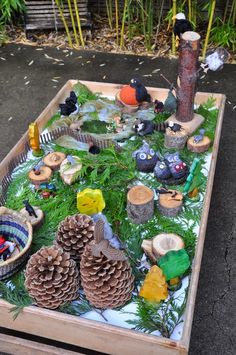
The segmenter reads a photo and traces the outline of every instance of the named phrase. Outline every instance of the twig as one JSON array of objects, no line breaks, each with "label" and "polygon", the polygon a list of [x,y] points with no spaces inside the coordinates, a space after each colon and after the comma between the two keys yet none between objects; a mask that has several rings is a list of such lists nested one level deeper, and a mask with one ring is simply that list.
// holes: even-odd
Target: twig
[{"label": "twig", "polygon": [[173,86],[173,82],[172,84],[163,74],[160,74],[160,75],[171,87],[172,88],[174,89],[177,94],[177,89]]}]

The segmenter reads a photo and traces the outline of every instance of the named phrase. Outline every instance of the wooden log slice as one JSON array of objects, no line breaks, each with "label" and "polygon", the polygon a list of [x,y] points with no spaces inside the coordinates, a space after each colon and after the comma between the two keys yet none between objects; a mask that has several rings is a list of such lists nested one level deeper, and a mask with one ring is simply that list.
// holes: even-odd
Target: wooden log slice
[{"label": "wooden log slice", "polygon": [[147,222],[150,218],[152,218],[154,211],[154,194],[152,190],[145,186],[141,185],[137,185],[137,186],[132,187],[129,191],[127,195],[127,213],[129,218],[133,223],[140,224]]},{"label": "wooden log slice", "polygon": [[[159,194],[158,207],[159,210],[162,215],[169,217],[174,217],[176,216],[181,212],[183,203],[183,197],[182,193],[175,190],[167,190],[173,193],[171,194],[168,193],[164,194]],[[174,194],[177,193],[176,195]]]},{"label": "wooden log slice", "polygon": [[71,165],[70,164],[67,158],[62,161],[60,168],[60,175],[62,179],[64,182],[65,183],[69,185],[73,184],[78,178],[79,174],[80,169],[81,171],[82,166],[80,158],[76,156],[73,156],[74,160],[75,160],[75,164]]},{"label": "wooden log slice", "polygon": [[145,253],[150,259],[153,263],[156,263],[156,257],[153,252],[152,245],[152,240],[143,240],[142,245],[141,243],[141,247]]},{"label": "wooden log slice", "polygon": [[159,258],[164,255],[168,252],[172,250],[176,251],[184,248],[184,243],[183,239],[179,236],[175,234],[171,233],[162,233],[154,237],[152,245],[152,250],[154,255],[158,258]]},{"label": "wooden log slice", "polygon": [[21,208],[20,212],[31,224],[33,227],[34,228],[40,226],[43,221],[44,217],[44,213],[43,212],[39,207],[35,206],[33,206],[34,209],[37,216],[37,218],[34,216],[32,215],[31,217],[24,207],[22,210]]},{"label": "wooden log slice", "polygon": [[39,174],[36,174],[34,170],[31,170],[28,175],[29,178],[34,185],[39,185],[42,183],[47,182],[49,181],[51,177],[53,172],[52,172],[51,168],[50,168],[46,166],[42,166],[40,169]]},{"label": "wooden log slice", "polygon": [[194,141],[194,137],[190,137],[188,140],[187,145],[188,150],[190,150],[192,152],[198,153],[202,153],[208,150],[211,144],[211,140],[206,136],[204,136],[202,140],[200,142],[196,143]]},{"label": "wooden log slice", "polygon": [[45,156],[43,160],[44,164],[49,167],[53,170],[58,170],[62,162],[66,157],[66,155],[64,153],[60,152],[52,152]]},{"label": "wooden log slice", "polygon": [[167,128],[165,134],[165,139],[164,144],[166,148],[173,148],[180,149],[184,148],[188,138],[187,133],[184,129],[182,129],[179,131],[175,132],[173,131],[169,128]]}]

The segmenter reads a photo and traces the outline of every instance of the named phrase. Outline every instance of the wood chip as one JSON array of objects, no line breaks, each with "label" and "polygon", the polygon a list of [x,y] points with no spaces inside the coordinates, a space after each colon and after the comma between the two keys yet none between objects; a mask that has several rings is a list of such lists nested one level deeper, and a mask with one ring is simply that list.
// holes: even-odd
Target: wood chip
[{"label": "wood chip", "polygon": [[154,74],[160,71],[160,69],[156,69],[151,72]]},{"label": "wood chip", "polygon": [[10,121],[14,118],[12,116],[8,118],[8,121]]},{"label": "wood chip", "polygon": [[36,48],[37,51],[42,51],[44,49],[42,48]]},{"label": "wood chip", "polygon": [[143,74],[145,75],[141,75],[144,77],[152,77],[152,74]]},{"label": "wood chip", "polygon": [[58,80],[54,79],[50,79],[54,82],[58,82]]},{"label": "wood chip", "polygon": [[98,66],[102,67],[106,65],[107,64],[103,63]]},{"label": "wood chip", "polygon": [[34,60],[31,60],[29,64],[27,65],[31,66],[34,62]]},{"label": "wood chip", "polygon": [[7,60],[3,57],[0,57],[1,60],[5,61]]},{"label": "wood chip", "polygon": [[29,81],[28,81],[24,84],[27,85],[31,82]]}]

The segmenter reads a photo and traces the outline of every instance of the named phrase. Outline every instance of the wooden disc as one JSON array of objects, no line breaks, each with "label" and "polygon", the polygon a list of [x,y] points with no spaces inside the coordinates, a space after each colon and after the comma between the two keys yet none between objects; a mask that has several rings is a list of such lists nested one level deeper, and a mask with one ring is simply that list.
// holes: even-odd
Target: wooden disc
[{"label": "wooden disc", "polygon": [[188,140],[187,145],[188,150],[189,150],[196,153],[201,153],[207,151],[209,149],[211,142],[211,141],[208,136],[204,136],[202,140],[200,142],[196,143],[194,141],[194,137],[190,137]]},{"label": "wooden disc", "polygon": [[44,218],[44,214],[42,210],[38,207],[36,206],[32,206],[34,209],[37,216],[37,218],[34,216],[32,215],[31,217],[29,214],[24,207],[22,210],[21,208],[20,212],[31,224],[34,228],[40,225],[42,222]]},{"label": "wooden disc", "polygon": [[31,170],[28,175],[28,176],[32,183],[38,185],[44,182],[48,182],[50,179],[52,175],[52,169],[46,166],[42,166],[40,169],[40,174],[36,175],[34,170]]},{"label": "wooden disc", "polygon": [[164,194],[159,194],[159,203],[162,207],[166,208],[170,208],[170,209],[174,208],[178,208],[178,207],[182,206],[183,202],[183,197],[182,193],[175,190],[167,190],[174,193],[175,192],[177,192],[177,194],[175,197],[171,197],[171,194],[168,193]]},{"label": "wooden disc", "polygon": [[45,156],[43,160],[44,164],[48,166],[49,167],[54,170],[59,169],[60,165],[62,162],[66,157],[66,155],[64,153],[60,152],[52,152]]},{"label": "wooden disc", "polygon": [[129,191],[127,195],[128,201],[132,204],[136,205],[140,205],[145,204],[149,202],[153,199],[154,195],[153,191],[147,187],[143,185],[135,185],[137,186],[133,186]]},{"label": "wooden disc", "polygon": [[154,254],[156,257],[160,257],[164,255],[171,250],[176,250],[176,251],[184,248],[184,243],[183,239],[179,236],[175,234],[171,233],[162,233],[154,237],[152,245],[152,250]]}]

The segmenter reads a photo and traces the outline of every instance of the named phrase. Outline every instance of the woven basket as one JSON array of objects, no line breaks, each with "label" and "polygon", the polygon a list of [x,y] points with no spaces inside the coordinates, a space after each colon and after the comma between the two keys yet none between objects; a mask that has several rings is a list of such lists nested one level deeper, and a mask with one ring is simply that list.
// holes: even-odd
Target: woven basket
[{"label": "woven basket", "polygon": [[0,235],[7,237],[9,241],[16,242],[19,249],[19,254],[11,257],[5,261],[0,263],[0,280],[2,280],[9,277],[13,274],[18,271],[21,265],[25,260],[29,254],[30,247],[32,242],[32,226],[19,212],[15,211],[9,209],[4,207],[0,207]]}]

